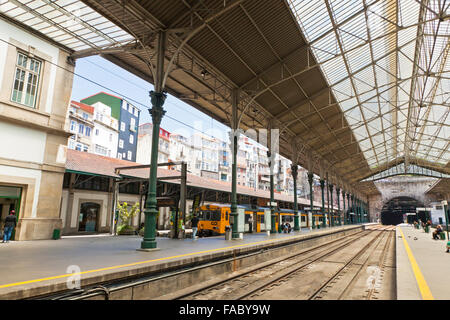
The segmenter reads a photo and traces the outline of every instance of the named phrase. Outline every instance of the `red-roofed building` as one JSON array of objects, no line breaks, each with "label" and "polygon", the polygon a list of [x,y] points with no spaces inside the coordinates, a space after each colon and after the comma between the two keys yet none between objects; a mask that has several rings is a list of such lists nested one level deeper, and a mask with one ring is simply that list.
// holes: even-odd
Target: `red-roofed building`
[{"label": "red-roofed building", "polygon": [[72,100],[69,105],[67,118],[66,129],[72,133],[73,135],[69,137],[68,142],[68,147],[69,149],[87,152],[92,152],[92,137],[94,130],[94,107]]}]

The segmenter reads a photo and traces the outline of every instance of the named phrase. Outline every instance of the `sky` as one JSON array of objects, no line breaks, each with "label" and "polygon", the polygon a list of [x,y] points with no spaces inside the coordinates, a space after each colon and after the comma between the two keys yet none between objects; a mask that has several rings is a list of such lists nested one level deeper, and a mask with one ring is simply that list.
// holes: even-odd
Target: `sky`
[{"label": "sky", "polygon": [[[101,91],[113,94],[124,98],[141,110],[140,117],[140,124],[152,122],[148,110],[151,106],[149,92],[153,89],[153,85],[118,66],[99,56],[93,56],[76,60],[75,73],[71,100],[79,101],[84,98]],[[229,128],[221,123],[206,115],[182,101],[168,94],[168,96],[163,107],[166,113],[161,122],[161,127],[171,133],[178,133],[188,137],[197,132],[202,132],[208,135],[213,136],[222,140],[227,140]]]}]

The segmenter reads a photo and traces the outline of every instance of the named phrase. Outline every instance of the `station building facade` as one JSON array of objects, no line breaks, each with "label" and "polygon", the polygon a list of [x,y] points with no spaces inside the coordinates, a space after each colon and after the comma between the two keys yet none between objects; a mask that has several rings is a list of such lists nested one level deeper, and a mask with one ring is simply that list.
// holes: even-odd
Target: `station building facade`
[{"label": "station building facade", "polygon": [[60,201],[62,193],[62,185],[65,169],[67,139],[71,135],[65,129],[65,118],[71,95],[74,67],[68,58],[71,53],[69,49],[57,44],[45,36],[37,32],[31,32],[27,27],[3,17],[0,21],[0,103],[0,210],[2,223],[9,210],[15,209],[18,221],[14,236],[14,240],[50,239],[55,228],[60,228],[62,223],[60,216]]},{"label": "station building facade", "polygon": [[[115,203],[121,203],[126,202],[131,205],[139,202],[141,210],[145,204],[146,190],[145,186],[148,180],[149,169],[135,169],[124,171],[123,176],[115,170],[119,168],[137,165],[132,162],[68,149],[66,168],[61,199],[62,235],[72,235],[92,233],[112,232],[114,228],[114,219]],[[221,181],[197,176],[193,174],[188,174],[186,213],[190,214],[195,196],[201,194],[202,204],[231,203],[231,186],[229,182]],[[170,215],[174,208],[167,204],[171,198],[179,197],[180,184],[179,180],[165,180],[161,177],[180,176],[180,171],[158,168],[157,198],[159,211],[157,223],[157,229],[166,230],[170,228]],[[244,186],[238,186],[238,203],[260,206],[267,206],[270,196],[269,191],[257,190]],[[280,208],[293,209],[293,195],[276,194],[275,198]],[[144,220],[144,213],[142,209],[140,213],[134,217],[131,224],[137,228]],[[302,198],[298,198],[299,209],[309,207],[309,200]],[[318,207],[320,202],[315,201],[313,206]]]}]

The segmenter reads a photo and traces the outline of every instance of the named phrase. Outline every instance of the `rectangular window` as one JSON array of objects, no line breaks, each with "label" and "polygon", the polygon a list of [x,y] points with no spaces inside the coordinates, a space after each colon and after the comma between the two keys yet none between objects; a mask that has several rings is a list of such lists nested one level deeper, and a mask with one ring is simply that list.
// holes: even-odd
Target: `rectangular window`
[{"label": "rectangular window", "polygon": [[131,134],[129,140],[130,144],[133,144],[134,142],[134,136],[132,135]]},{"label": "rectangular window", "polygon": [[125,110],[127,110],[127,107],[128,103],[127,102],[122,100],[122,108]]},{"label": "rectangular window", "polygon": [[83,151],[86,152],[88,152],[88,146],[84,145],[83,147]]},{"label": "rectangular window", "polygon": [[97,137],[99,134],[99,129],[95,129],[95,133]]},{"label": "rectangular window", "polygon": [[119,139],[119,148],[123,148],[124,142],[122,139]]},{"label": "rectangular window", "polygon": [[125,128],[126,126],[124,122],[121,122],[120,130],[123,131],[125,131]]},{"label": "rectangular window", "polygon": [[76,130],[76,122],[72,120],[71,121],[70,130],[71,132],[75,132]]},{"label": "rectangular window", "polygon": [[122,153],[118,153],[118,159],[122,159]]},{"label": "rectangular window", "polygon": [[86,127],[85,130],[85,135],[89,137],[91,133],[91,128],[90,127]]},{"label": "rectangular window", "polygon": [[39,77],[42,63],[38,60],[29,57],[22,53],[18,53],[16,65],[14,82],[12,95],[11,98],[12,101],[34,108],[37,99],[37,95],[39,83]]},{"label": "rectangular window", "polygon": [[132,158],[132,152],[130,151],[128,151],[128,159],[131,160]]},{"label": "rectangular window", "polygon": [[95,148],[95,153],[102,155],[105,155],[106,156],[108,151],[107,148],[103,147],[104,146],[98,145],[96,143]]},{"label": "rectangular window", "polygon": [[130,121],[130,130],[134,132],[136,131],[136,123],[135,118],[131,118]]},{"label": "rectangular window", "polygon": [[77,131],[81,134],[85,133],[84,132],[84,125],[80,123],[79,126],[79,130]]},{"label": "rectangular window", "polygon": [[88,114],[83,112],[82,116],[83,118],[83,119],[87,120],[88,118]]},{"label": "rectangular window", "polygon": [[75,150],[80,151],[81,151],[82,145],[81,144],[77,144]]}]

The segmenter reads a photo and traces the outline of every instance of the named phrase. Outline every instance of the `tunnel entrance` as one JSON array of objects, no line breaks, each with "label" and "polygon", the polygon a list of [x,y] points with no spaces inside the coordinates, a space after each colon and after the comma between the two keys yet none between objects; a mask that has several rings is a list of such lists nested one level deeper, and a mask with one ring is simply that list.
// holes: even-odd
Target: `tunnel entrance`
[{"label": "tunnel entrance", "polygon": [[423,207],[422,203],[412,198],[408,197],[397,197],[392,199],[385,203],[381,211],[381,223],[384,225],[395,225],[403,223],[403,215],[407,213],[412,213],[416,212],[416,207]]}]

